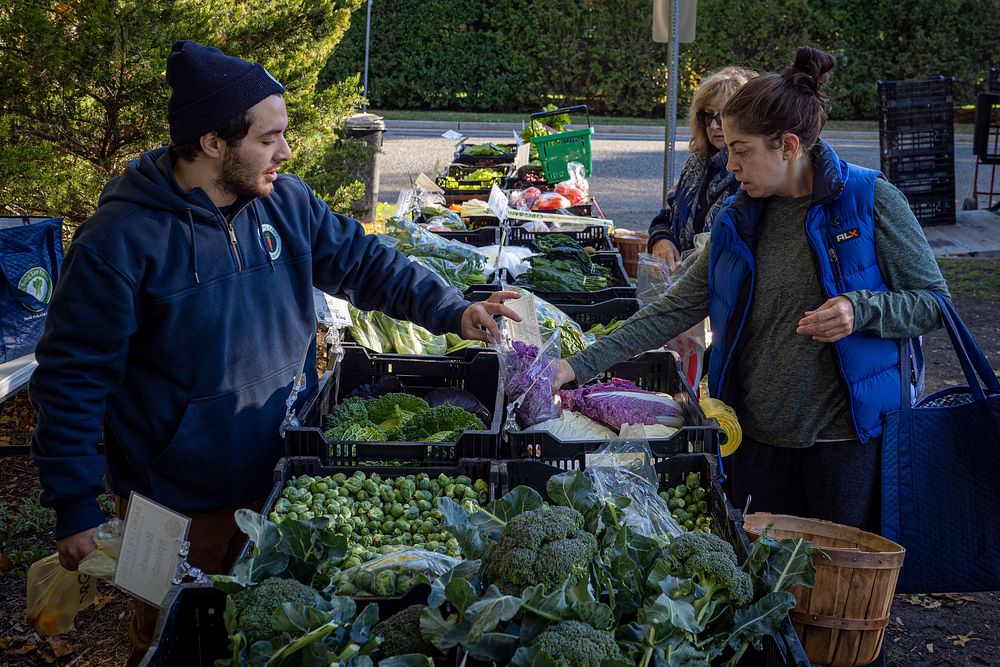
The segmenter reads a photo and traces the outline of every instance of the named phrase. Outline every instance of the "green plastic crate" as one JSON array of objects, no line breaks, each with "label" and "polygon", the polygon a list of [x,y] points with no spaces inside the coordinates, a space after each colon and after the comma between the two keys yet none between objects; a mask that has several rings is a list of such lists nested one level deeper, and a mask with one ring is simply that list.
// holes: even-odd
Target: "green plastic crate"
[{"label": "green plastic crate", "polygon": [[592,174],[592,160],[591,137],[594,131],[591,126],[583,129],[566,131],[544,136],[535,137],[530,140],[538,149],[539,158],[547,181],[551,183],[557,183],[568,180],[569,174],[567,166],[571,162],[578,162],[584,165],[587,177]]},{"label": "green plastic crate", "polygon": [[556,183],[567,180],[570,176],[567,167],[570,162],[578,162],[584,165],[586,177],[592,175],[592,157],[591,140],[594,130],[590,125],[589,112],[585,104],[531,114],[531,119],[535,120],[561,114],[567,114],[580,110],[587,112],[587,128],[565,131],[543,136],[533,137],[530,141],[537,149],[541,165],[547,182]]}]

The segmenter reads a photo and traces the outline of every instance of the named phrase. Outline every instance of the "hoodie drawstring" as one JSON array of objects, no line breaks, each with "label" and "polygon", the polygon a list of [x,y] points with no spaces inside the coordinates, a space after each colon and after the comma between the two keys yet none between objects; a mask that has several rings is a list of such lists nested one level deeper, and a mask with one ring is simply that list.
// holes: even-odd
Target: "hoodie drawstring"
[{"label": "hoodie drawstring", "polygon": [[196,284],[200,284],[200,280],[198,274],[196,236],[191,208],[185,208],[184,210],[187,215],[188,227],[190,232],[192,252],[191,255],[191,265],[194,278]]},{"label": "hoodie drawstring", "polygon": [[271,257],[271,253],[268,251],[266,239],[265,239],[261,221],[256,208],[256,200],[251,202],[251,209],[256,222],[260,245],[266,257],[272,273],[276,271]]}]

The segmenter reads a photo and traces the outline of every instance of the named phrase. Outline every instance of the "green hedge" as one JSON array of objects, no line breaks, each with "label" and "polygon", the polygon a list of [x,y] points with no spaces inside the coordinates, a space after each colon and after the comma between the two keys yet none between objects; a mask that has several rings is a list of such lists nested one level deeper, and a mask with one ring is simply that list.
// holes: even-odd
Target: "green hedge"
[{"label": "green hedge", "polygon": [[[560,105],[587,103],[595,114],[656,117],[662,114],[669,46],[651,41],[651,3],[620,0],[589,0],[584,2],[507,0],[487,3],[469,0],[381,0],[373,4],[368,98],[373,107],[387,109],[445,109],[474,111],[531,112],[551,102]],[[811,44],[837,54],[840,65],[832,81],[835,118],[875,118],[877,80],[956,74],[958,103],[972,103],[991,66],[1000,66],[1000,3],[996,0],[831,0],[823,3],[800,0],[750,0],[746,2],[703,0],[698,5],[697,41],[681,46],[680,103],[686,104],[699,77],[727,64],[743,64],[765,71],[783,68],[799,44]],[[333,82],[363,70],[365,11],[353,13],[349,31],[332,56],[322,77]]]}]

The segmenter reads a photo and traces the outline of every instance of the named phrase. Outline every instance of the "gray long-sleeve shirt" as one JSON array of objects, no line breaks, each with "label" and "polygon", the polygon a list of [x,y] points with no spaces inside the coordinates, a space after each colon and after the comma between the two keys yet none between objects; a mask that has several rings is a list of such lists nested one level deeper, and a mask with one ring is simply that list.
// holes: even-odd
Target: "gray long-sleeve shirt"
[{"label": "gray long-sleeve shirt", "polygon": [[[809,446],[817,440],[854,439],[846,395],[830,346],[794,332],[800,318],[826,301],[803,224],[811,200],[809,196],[795,199],[770,198],[759,221],[756,253],[757,277],[749,314],[740,345],[736,378],[743,393],[740,419],[745,433],[754,440],[787,447]],[[887,293],[864,290],[844,293],[854,307],[854,331],[871,331],[886,338],[915,337],[939,326],[939,310],[930,290],[949,296],[947,287],[921,229],[900,190],[880,179],[875,185],[875,241],[880,270],[891,290]],[[704,250],[681,280],[661,299],[636,313],[617,331],[569,360],[578,379],[587,380],[610,366],[646,350],[655,349],[708,316],[708,249]]]}]

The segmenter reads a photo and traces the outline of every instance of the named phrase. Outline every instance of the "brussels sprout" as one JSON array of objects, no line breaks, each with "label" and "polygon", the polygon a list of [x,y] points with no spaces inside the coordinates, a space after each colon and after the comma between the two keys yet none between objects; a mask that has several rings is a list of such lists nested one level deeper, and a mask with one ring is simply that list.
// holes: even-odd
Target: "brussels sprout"
[{"label": "brussels sprout", "polygon": [[375,595],[384,596],[391,596],[396,594],[396,573],[391,569],[386,568],[378,572],[374,575],[371,590]]}]

